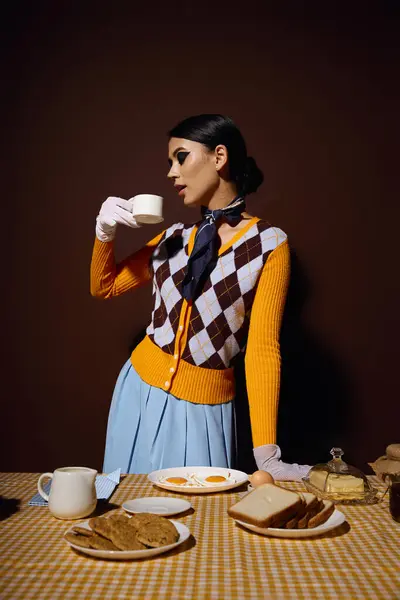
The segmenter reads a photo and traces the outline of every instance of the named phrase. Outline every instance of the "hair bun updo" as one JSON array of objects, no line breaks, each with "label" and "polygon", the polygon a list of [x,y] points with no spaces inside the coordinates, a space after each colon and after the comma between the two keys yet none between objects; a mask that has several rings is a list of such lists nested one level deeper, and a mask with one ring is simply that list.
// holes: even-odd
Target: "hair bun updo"
[{"label": "hair bun updo", "polygon": [[243,176],[241,183],[242,191],[245,195],[256,192],[259,186],[263,183],[264,177],[262,171],[258,167],[253,157],[248,156],[246,159]]}]

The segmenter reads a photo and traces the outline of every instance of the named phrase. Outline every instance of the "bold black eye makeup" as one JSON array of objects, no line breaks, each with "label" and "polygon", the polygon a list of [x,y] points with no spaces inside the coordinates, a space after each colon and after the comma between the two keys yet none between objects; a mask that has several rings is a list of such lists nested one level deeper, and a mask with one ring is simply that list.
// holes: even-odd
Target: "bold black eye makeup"
[{"label": "bold black eye makeup", "polygon": [[189,153],[190,152],[187,152],[181,151],[177,153],[177,158],[180,165],[182,165],[184,162]]},{"label": "bold black eye makeup", "polygon": [[[179,163],[181,165],[183,164],[187,156],[190,152],[186,151],[180,151],[180,149],[179,148],[174,151],[173,156],[176,156]],[[170,159],[168,159],[168,164],[171,168],[172,167],[173,161]]]}]

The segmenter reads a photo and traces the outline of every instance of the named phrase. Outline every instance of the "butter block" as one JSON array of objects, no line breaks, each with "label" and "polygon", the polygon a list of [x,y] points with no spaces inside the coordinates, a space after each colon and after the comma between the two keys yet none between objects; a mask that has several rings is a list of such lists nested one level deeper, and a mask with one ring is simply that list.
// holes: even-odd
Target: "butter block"
[{"label": "butter block", "polygon": [[309,480],[311,484],[322,491],[329,493],[357,494],[358,495],[364,493],[364,483],[363,479],[350,475],[344,475],[332,473],[328,474],[328,471],[311,471],[309,475]]}]

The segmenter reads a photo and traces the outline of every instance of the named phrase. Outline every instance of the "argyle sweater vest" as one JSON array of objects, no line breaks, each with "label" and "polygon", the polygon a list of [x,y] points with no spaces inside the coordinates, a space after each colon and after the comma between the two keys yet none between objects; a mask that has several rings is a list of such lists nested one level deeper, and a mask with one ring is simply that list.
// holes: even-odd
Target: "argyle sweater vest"
[{"label": "argyle sweater vest", "polygon": [[[193,303],[188,324],[187,340],[182,355],[182,359],[192,365],[210,369],[225,369],[234,365],[234,361],[245,349],[252,305],[260,274],[271,251],[287,237],[283,232],[260,220],[236,242],[219,256],[215,267],[206,281],[201,296]],[[182,296],[182,285],[189,256],[188,245],[194,226],[188,226],[178,223],[167,229],[153,254],[151,262],[153,273],[153,310],[151,323],[147,329],[147,335],[160,349],[173,356],[180,317],[184,300]]]}]

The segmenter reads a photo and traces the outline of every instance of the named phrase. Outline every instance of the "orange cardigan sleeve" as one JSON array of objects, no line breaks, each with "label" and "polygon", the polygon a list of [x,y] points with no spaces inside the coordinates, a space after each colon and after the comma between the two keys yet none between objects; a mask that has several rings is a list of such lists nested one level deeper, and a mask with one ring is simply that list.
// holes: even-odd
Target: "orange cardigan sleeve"
[{"label": "orange cardigan sleeve", "polygon": [[155,248],[161,239],[164,233],[163,231],[149,242],[145,246],[116,265],[114,254],[114,242],[101,242],[96,237],[93,250],[90,273],[90,291],[93,296],[101,298],[109,298],[120,295],[130,290],[141,286],[150,281],[151,277],[149,266],[150,258]]},{"label": "orange cardigan sleeve", "polygon": [[285,240],[271,252],[264,266],[258,285],[251,313],[248,340],[245,358],[245,368],[252,434],[254,447],[276,443],[277,418],[279,397],[281,362],[279,337],[290,274],[290,254],[288,242]]}]

